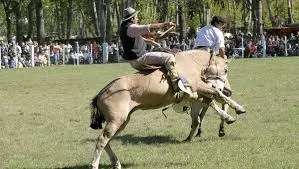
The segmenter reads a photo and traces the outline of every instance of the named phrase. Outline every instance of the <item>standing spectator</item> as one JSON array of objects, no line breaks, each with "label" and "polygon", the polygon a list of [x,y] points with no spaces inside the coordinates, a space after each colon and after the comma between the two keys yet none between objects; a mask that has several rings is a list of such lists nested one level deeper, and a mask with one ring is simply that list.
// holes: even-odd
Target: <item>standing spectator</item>
[{"label": "standing spectator", "polygon": [[96,62],[98,62],[99,48],[98,43],[97,45],[96,41],[93,41],[92,46],[92,56]]},{"label": "standing spectator", "polygon": [[60,57],[60,51],[61,49],[60,44],[59,46],[56,42],[53,47],[54,60],[54,64],[57,65],[59,63]]},{"label": "standing spectator", "polygon": [[66,59],[66,63],[68,63],[70,58],[72,49],[72,45],[68,42],[67,43],[64,47],[65,49]]},{"label": "standing spectator", "polygon": [[255,45],[252,39],[251,39],[248,41],[247,48],[248,51],[247,58],[252,58],[254,54],[255,50]]}]

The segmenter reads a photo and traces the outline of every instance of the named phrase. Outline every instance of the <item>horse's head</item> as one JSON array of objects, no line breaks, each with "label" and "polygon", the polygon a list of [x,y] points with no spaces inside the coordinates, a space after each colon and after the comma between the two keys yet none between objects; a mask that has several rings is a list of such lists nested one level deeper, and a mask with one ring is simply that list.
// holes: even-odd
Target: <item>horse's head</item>
[{"label": "horse's head", "polygon": [[202,73],[202,79],[208,84],[222,91],[225,85],[225,82],[227,78],[228,64],[228,63],[227,59],[222,59],[224,58],[220,57],[214,55],[212,56],[211,57],[209,63]]}]

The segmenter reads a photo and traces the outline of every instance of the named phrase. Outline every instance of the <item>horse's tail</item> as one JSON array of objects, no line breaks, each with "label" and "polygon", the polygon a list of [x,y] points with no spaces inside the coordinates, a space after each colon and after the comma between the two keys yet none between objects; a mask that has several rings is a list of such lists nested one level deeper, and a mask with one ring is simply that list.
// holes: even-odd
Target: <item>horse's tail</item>
[{"label": "horse's tail", "polygon": [[91,113],[90,120],[91,120],[90,127],[93,129],[102,129],[102,123],[106,122],[104,117],[101,113],[97,104],[98,100],[98,96],[100,95],[96,95],[92,100],[90,104],[90,109]]}]

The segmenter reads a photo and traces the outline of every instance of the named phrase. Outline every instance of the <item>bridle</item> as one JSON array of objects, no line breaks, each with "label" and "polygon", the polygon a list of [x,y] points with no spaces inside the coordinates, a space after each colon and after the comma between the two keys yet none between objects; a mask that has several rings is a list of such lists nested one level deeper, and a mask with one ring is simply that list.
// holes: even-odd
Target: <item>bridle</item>
[{"label": "bridle", "polygon": [[[226,76],[224,77],[219,75],[217,62],[214,61],[214,57],[218,57],[216,56],[214,56],[211,54],[209,62],[205,69],[202,71],[201,76],[202,80],[205,82],[210,82],[212,80],[219,80],[224,83],[226,82]],[[215,75],[206,75],[207,72],[210,67],[211,65],[212,67],[212,62],[214,62],[216,67],[216,71],[217,71]]]}]

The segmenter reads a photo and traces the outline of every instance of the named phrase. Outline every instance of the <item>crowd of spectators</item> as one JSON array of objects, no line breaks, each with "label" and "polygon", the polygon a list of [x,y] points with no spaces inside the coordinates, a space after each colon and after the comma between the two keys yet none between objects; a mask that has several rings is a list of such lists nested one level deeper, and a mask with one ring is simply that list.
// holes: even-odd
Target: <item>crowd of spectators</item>
[{"label": "crowd of spectators", "polygon": [[[80,44],[77,42],[73,44],[67,43],[53,43],[40,45],[35,41],[29,40],[20,44],[16,43],[11,43],[1,42],[0,46],[1,48],[1,68],[19,68],[35,66],[40,66],[64,64],[82,64],[103,63],[103,47],[99,44],[95,42],[89,42]],[[108,62],[119,62],[120,60],[119,53],[119,43],[109,43],[107,53],[108,51]]]},{"label": "crowd of spectators", "polygon": [[[51,64],[57,65],[60,64],[83,64],[104,63],[103,52],[103,44],[100,44],[94,41],[93,42],[79,43],[77,42],[73,44],[69,43],[62,43],[38,44],[37,42],[29,40],[20,44],[14,43],[7,43],[3,42],[0,44],[1,50],[1,68],[13,68],[30,67],[33,61],[35,66],[45,66]],[[260,57],[264,57],[263,52],[264,48],[262,38],[261,38],[255,43],[252,38],[251,34],[243,35],[240,32],[235,35],[225,36],[226,46],[226,55],[229,57],[242,57],[247,58]],[[266,34],[264,43],[266,46],[266,52],[265,50],[266,57],[283,56],[299,56],[299,31],[296,35],[292,34],[287,37],[283,37],[268,35]],[[177,36],[172,36],[158,41],[162,47],[177,51],[183,51],[193,49],[194,38],[188,38],[180,42]],[[123,51],[120,41],[108,43],[106,47],[108,54],[107,62],[111,63],[114,62],[121,62],[122,60],[121,56]],[[155,46],[148,46],[148,50],[156,50]],[[242,55],[242,49],[244,49],[243,56]]]},{"label": "crowd of spectators", "polygon": [[[265,50],[266,57],[285,56],[299,56],[299,33],[298,31],[296,35],[292,34],[291,32],[290,36],[286,36],[268,35],[265,32],[265,46],[266,52]],[[253,40],[253,38],[250,33],[246,35],[242,35],[242,33],[240,33],[236,35],[231,37],[226,37],[226,45],[227,55],[230,56],[241,56],[242,42],[242,36],[243,38],[244,54],[244,58],[263,57],[263,50],[264,50],[263,46],[263,42],[262,38],[258,38],[256,44]]]}]

